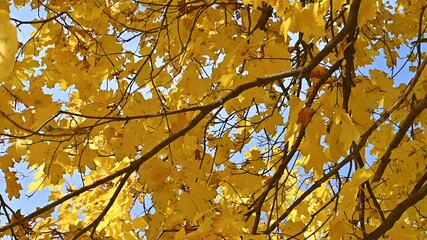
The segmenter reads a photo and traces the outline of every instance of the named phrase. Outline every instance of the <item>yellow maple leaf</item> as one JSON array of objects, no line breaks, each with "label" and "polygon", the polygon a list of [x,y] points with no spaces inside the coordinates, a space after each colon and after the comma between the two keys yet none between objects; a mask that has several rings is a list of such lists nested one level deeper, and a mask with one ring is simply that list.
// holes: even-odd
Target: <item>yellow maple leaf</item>
[{"label": "yellow maple leaf", "polygon": [[0,80],[6,79],[10,74],[13,70],[15,59],[15,55],[18,48],[18,44],[16,28],[10,22],[9,13],[4,10],[0,10],[0,74]]},{"label": "yellow maple leaf", "polygon": [[14,197],[18,199],[20,196],[20,190],[22,190],[22,188],[21,184],[18,183],[18,179],[16,176],[16,172],[12,171],[7,171],[5,173],[6,187],[6,191],[8,194],[9,201],[10,200]]}]

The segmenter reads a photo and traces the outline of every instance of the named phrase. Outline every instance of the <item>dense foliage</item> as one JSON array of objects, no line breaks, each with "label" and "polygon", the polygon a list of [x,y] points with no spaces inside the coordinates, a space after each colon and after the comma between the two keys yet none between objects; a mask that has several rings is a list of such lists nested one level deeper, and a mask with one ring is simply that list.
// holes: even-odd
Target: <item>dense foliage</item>
[{"label": "dense foliage", "polygon": [[[10,236],[14,239],[289,239],[425,239],[427,228],[427,129],[427,84],[426,55],[427,3],[423,0],[293,0],[166,0],[82,1],[0,0],[0,165],[6,184],[6,194],[0,198],[0,236]],[[32,193],[49,189],[49,200],[29,214],[10,206],[10,200],[28,198],[28,204],[36,204]],[[33,171],[31,184],[25,185],[16,167],[23,164]]]}]

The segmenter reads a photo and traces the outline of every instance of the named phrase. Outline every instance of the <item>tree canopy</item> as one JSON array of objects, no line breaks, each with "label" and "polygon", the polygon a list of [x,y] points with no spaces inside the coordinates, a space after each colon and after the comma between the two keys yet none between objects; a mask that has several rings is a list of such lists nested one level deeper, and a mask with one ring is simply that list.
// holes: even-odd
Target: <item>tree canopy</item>
[{"label": "tree canopy", "polygon": [[[427,3],[423,0],[167,0],[81,1],[0,0],[0,166],[6,185],[5,194],[0,196],[0,236],[9,236],[13,239],[388,239],[425,239],[427,232],[427,129],[427,51]],[[29,204],[39,204],[32,213],[21,212],[9,202],[26,198]],[[22,183],[24,176],[15,169],[22,164],[32,172],[30,185]],[[46,189],[50,192],[48,202],[35,202],[33,194]]]}]

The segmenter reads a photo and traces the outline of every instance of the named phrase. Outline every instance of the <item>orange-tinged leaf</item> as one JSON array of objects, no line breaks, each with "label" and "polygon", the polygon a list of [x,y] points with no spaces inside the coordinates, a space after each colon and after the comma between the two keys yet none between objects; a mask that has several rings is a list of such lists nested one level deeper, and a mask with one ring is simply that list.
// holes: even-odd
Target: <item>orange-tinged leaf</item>
[{"label": "orange-tinged leaf", "polygon": [[320,79],[325,76],[327,75],[328,71],[326,68],[318,65],[318,66],[315,67],[310,73],[310,77],[313,78]]},{"label": "orange-tinged leaf", "polygon": [[309,107],[306,107],[302,109],[301,110],[298,114],[298,118],[296,123],[298,124],[302,124],[303,127],[306,127],[309,123],[315,112],[315,110],[314,110]]},{"label": "orange-tinged leaf", "polygon": [[[19,221],[20,219],[24,218],[24,216],[21,212],[21,209],[19,209],[13,213],[11,217],[11,222]],[[27,220],[20,224],[20,226],[26,230],[28,230],[30,227],[29,221]]]},{"label": "orange-tinged leaf", "polygon": [[11,220],[12,222],[22,219],[24,217],[21,212],[21,209],[19,209],[12,215]]}]

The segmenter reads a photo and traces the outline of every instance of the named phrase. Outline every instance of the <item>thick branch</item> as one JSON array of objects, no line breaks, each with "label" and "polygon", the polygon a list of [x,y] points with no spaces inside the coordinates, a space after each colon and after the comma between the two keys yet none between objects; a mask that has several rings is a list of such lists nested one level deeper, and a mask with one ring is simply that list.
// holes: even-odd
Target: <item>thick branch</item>
[{"label": "thick branch", "polygon": [[378,167],[372,180],[372,182],[378,182],[381,178],[387,166],[390,161],[390,157],[393,150],[398,146],[405,135],[409,128],[413,123],[416,117],[421,114],[422,111],[427,108],[427,98],[426,98],[419,101],[416,106],[412,109],[403,122],[400,124],[399,129],[394,137],[390,143],[386,151],[381,158]]},{"label": "thick branch", "polygon": [[76,190],[57,200],[49,204],[44,207],[40,208],[32,213],[20,219],[0,228],[0,232],[3,232],[30,220],[42,214],[72,198],[78,196],[83,193],[100,185],[106,183],[127,172],[127,168],[124,168],[114,173],[91,184]]},{"label": "thick branch", "polygon": [[366,236],[365,240],[374,240],[378,239],[394,226],[395,222],[399,220],[399,219],[402,215],[408,208],[413,206],[427,195],[427,185],[422,186],[419,190],[414,189],[408,197],[408,198],[403,201],[396,206],[387,217],[383,223],[376,229],[372,232]]},{"label": "thick branch", "polygon": [[[256,201],[256,203],[253,209],[245,214],[248,218],[254,211],[256,213],[254,224],[250,233],[254,234],[257,232],[261,209],[266,198],[268,194],[278,180],[282,176],[285,169],[287,165],[295,155],[304,136],[306,127],[302,127],[298,134],[298,136],[289,153],[285,151],[282,162],[277,170],[269,182],[264,189],[260,196]],[[326,75],[322,77],[322,79],[313,86],[313,90],[311,91],[309,96],[307,97],[306,106],[310,106],[314,100],[316,95],[320,88],[327,80],[338,68],[341,64],[343,60],[339,60],[329,69]]]},{"label": "thick branch", "polygon": [[96,228],[110,209],[114,203],[129,177],[130,177],[133,171],[128,171],[125,176],[121,179],[119,184],[110,199],[107,205],[103,210],[99,216],[90,224],[81,230],[72,238],[73,240],[77,239],[82,235],[88,231],[93,228],[92,234],[93,234]]},{"label": "thick branch", "polygon": [[390,117],[391,113],[395,111],[407,98],[415,86],[419,79],[419,78],[427,63],[427,54],[422,64],[418,69],[415,75],[410,82],[406,88],[404,92],[399,98],[393,105],[392,107],[388,109],[383,112],[378,120],[368,128],[368,130],[360,137],[361,141],[359,144],[365,144],[368,138],[373,132],[375,130],[385,121]]},{"label": "thick branch", "polygon": [[[325,46],[320,53],[316,55],[307,67],[311,71],[310,67],[314,67],[322,61],[334,48],[339,42],[341,42],[348,33],[357,26],[357,18],[361,1],[362,0],[355,0],[351,5],[349,15],[349,19],[345,27],[338,33],[336,37]],[[336,166],[333,170],[317,181],[305,192],[273,223],[264,233],[270,233],[278,226],[280,222],[284,220],[294,208],[308,196],[311,192],[320,187],[322,183],[326,181],[337,172],[340,168],[348,163],[352,158],[352,156],[348,156],[345,160]],[[297,140],[302,139],[305,129],[303,126],[298,136]],[[285,162],[289,161],[293,154],[289,154],[286,159]],[[292,147],[290,152],[299,146],[297,144]],[[313,66],[313,62],[317,64]]]}]

